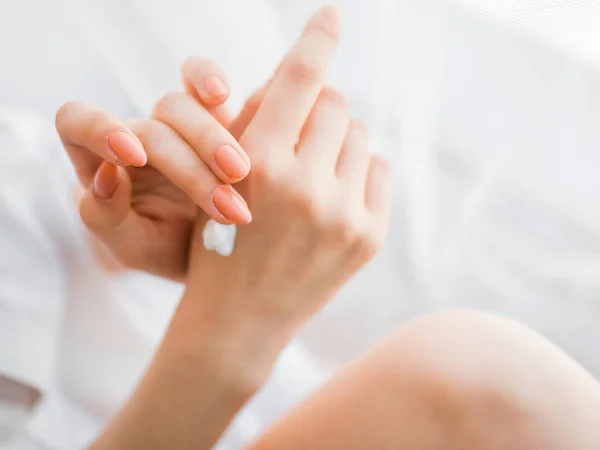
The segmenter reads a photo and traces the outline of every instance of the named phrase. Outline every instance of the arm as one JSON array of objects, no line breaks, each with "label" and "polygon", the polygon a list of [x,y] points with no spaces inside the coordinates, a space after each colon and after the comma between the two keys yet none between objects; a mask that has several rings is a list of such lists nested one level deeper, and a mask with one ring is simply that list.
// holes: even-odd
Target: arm
[{"label": "arm", "polygon": [[[95,450],[114,449],[210,449],[237,413],[265,381],[277,356],[287,341],[287,337],[275,323],[265,324],[248,317],[239,317],[230,322],[215,321],[203,314],[196,293],[188,292],[182,302],[148,372],[127,404],[91,449]],[[197,288],[205,295],[212,287],[199,284]],[[215,297],[214,301],[226,301]],[[250,297],[245,301],[256,301]]]},{"label": "arm", "polygon": [[374,255],[385,235],[389,205],[389,181],[385,164],[368,153],[364,128],[350,119],[348,107],[342,93],[322,86],[325,68],[337,43],[338,24],[335,12],[327,8],[312,18],[300,39],[288,54],[267,89],[263,100],[240,139],[240,144],[249,151],[254,170],[239,186],[254,216],[252,224],[239,228],[235,251],[226,259],[203,249],[199,241],[206,217],[196,222],[185,295],[153,362],[133,396],[92,448],[96,450],[143,449],[210,449],[237,413],[266,380],[279,353],[302,324],[323,306],[328,299],[363,265]]}]

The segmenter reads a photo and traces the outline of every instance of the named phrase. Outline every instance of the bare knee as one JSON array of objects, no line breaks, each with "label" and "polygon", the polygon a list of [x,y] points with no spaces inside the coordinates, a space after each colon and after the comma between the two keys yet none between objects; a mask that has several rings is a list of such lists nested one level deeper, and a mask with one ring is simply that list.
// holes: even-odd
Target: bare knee
[{"label": "bare knee", "polygon": [[600,389],[592,377],[549,342],[526,327],[510,320],[489,314],[465,310],[452,310],[413,320],[401,328],[377,348],[370,357],[372,370],[379,370],[388,377],[392,374],[407,389],[429,410],[431,419],[455,442],[456,448],[522,448],[535,449],[572,448],[573,426],[584,436],[592,433],[592,419],[600,414]]}]

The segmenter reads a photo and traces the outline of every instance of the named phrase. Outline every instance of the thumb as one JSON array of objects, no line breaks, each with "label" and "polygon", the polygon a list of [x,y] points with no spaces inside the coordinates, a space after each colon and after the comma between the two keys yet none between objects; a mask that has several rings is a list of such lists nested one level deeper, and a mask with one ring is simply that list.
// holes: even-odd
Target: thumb
[{"label": "thumb", "polygon": [[81,199],[79,208],[81,218],[87,228],[103,242],[121,259],[126,262],[126,255],[122,255],[123,250],[129,248],[131,242],[136,242],[135,222],[139,220],[138,216],[131,210],[131,180],[125,169],[105,161],[99,167],[92,182]]},{"label": "thumb", "polygon": [[89,185],[100,164],[105,160],[120,165],[142,166],[146,164],[147,158],[144,148],[138,138],[121,122],[108,113],[95,107],[82,102],[72,101],[62,106],[56,113],[56,129],[73,164],[80,179],[85,186]]}]

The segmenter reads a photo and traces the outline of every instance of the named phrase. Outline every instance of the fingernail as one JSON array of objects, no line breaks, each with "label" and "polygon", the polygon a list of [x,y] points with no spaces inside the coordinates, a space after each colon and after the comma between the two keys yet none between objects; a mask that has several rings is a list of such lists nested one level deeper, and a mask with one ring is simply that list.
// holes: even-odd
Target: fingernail
[{"label": "fingernail", "polygon": [[127,164],[140,167],[145,165],[147,161],[147,156],[141,143],[137,138],[122,130],[118,130],[111,133],[108,138],[108,145],[111,150],[117,159]]},{"label": "fingernail", "polygon": [[321,8],[321,10],[316,14],[332,19],[337,20],[339,15],[338,9],[335,6],[331,5],[327,5]]},{"label": "fingernail", "polygon": [[246,176],[250,169],[249,162],[246,155],[242,155],[242,151],[235,148],[228,144],[225,144],[218,148],[214,156],[215,162],[224,173],[233,180],[237,180]]},{"label": "fingernail", "polygon": [[244,199],[230,186],[223,185],[215,188],[212,194],[212,201],[214,205],[225,218],[239,224],[249,224],[252,220],[252,216]]},{"label": "fingernail", "polygon": [[224,83],[218,77],[214,76],[208,76],[204,81],[204,86],[207,93],[210,99],[214,100],[219,99],[227,95],[228,91]]},{"label": "fingernail", "polygon": [[340,30],[340,25],[339,10],[334,6],[330,5],[322,8],[315,14],[309,22],[315,25],[318,23],[319,27],[336,40],[339,38]]},{"label": "fingernail", "polygon": [[105,161],[99,168],[96,173],[94,178],[93,187],[95,195],[105,200],[111,198],[116,190],[118,183],[118,169],[115,165]]}]

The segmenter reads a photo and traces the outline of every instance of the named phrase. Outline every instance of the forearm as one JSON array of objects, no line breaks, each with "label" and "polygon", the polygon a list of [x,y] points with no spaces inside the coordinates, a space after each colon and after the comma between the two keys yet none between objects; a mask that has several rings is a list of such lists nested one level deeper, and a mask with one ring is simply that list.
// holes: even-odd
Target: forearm
[{"label": "forearm", "polygon": [[[241,408],[266,380],[277,357],[288,339],[274,323],[260,323],[254,318],[235,316],[218,316],[206,310],[194,295],[188,293],[184,298],[153,361],[134,394],[102,435],[92,446],[91,450],[148,449],[207,449],[212,447]],[[211,294],[210,287],[206,287],[203,293],[207,295]]]}]

